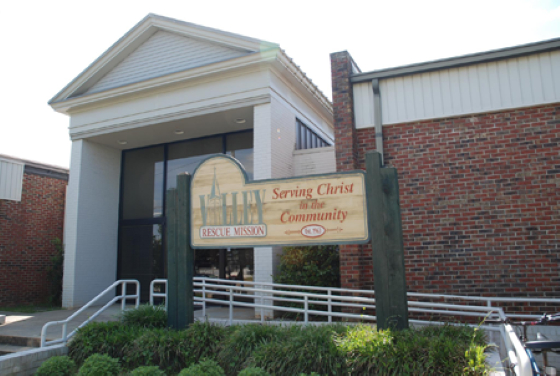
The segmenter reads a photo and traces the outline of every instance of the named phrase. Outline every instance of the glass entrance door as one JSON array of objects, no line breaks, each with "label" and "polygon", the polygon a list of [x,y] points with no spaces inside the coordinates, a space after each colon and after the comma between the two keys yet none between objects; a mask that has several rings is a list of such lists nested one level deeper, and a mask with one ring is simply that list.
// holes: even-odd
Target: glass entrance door
[{"label": "glass entrance door", "polygon": [[[213,154],[229,154],[238,159],[244,166],[250,179],[253,175],[253,131],[249,130],[240,132],[123,151],[122,160],[118,264],[118,279],[136,279],[140,281],[142,302],[149,300],[149,285],[154,278],[167,278],[167,267],[165,230],[165,192],[175,187],[177,175],[188,173],[192,174],[201,161]],[[241,280],[251,280],[254,273],[253,249],[243,250],[200,250],[195,253],[195,275]]]}]

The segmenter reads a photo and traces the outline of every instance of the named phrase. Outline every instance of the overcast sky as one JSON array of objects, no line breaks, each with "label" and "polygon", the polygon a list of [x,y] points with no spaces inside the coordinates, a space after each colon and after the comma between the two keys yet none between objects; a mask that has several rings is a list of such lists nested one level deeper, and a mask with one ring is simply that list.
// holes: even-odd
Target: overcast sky
[{"label": "overcast sky", "polygon": [[0,153],[65,167],[69,166],[71,145],[68,135],[68,117],[53,111],[46,103],[52,97],[148,13],[153,13],[268,41],[278,43],[327,96],[331,98],[329,53],[348,50],[363,71],[421,62],[560,37],[560,0],[526,1],[522,0],[420,1],[287,0],[277,1],[211,1],[174,0],[132,1],[69,1],[36,1],[12,1],[2,4],[3,18],[0,27],[3,53],[0,62],[2,75],[2,119],[0,123]]}]

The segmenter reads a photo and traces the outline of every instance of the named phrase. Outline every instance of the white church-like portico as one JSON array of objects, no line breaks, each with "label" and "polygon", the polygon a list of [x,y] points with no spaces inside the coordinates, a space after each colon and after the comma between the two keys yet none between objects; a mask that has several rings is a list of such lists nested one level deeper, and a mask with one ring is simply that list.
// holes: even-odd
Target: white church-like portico
[{"label": "white church-like portico", "polygon": [[[165,191],[174,186],[177,174],[192,173],[200,161],[212,154],[228,154],[241,161],[251,180],[282,178],[305,174],[335,172],[332,107],[329,101],[276,44],[154,15],[148,15],[112,46],[49,102],[53,109],[70,117],[69,131],[72,142],[71,168],[67,196],[64,240],[65,250],[63,305],[68,308],[83,305],[116,280],[127,278],[140,279],[145,299],[150,280],[166,277]],[[201,250],[196,253],[196,273],[264,282],[271,282],[281,248],[276,246],[242,250]]]}]

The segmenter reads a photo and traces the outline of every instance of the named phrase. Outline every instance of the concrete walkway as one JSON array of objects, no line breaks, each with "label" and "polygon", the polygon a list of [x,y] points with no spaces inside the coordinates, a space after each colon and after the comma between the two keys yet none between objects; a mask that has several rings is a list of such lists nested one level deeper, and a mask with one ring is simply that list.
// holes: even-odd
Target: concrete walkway
[{"label": "concrete walkway", "polygon": [[[45,323],[52,321],[60,321],[66,319],[79,309],[49,311],[30,314],[2,311],[0,311],[0,315],[6,315],[6,323],[0,326],[0,336],[7,336],[30,337],[37,338],[41,336],[41,330]],[[226,323],[229,319],[229,311],[228,307],[210,307],[205,311],[209,321]],[[115,304],[99,315],[94,321],[99,322],[115,321],[119,320],[121,312],[121,308],[120,304]],[[82,323],[94,314],[100,307],[90,307],[78,316],[68,324],[68,333],[74,330]],[[233,316],[235,321],[255,320],[254,309],[246,308],[235,308]],[[62,334],[62,325],[50,326],[47,332],[47,339],[53,339],[60,338]],[[195,310],[195,319],[200,320],[204,320],[201,310]]]}]

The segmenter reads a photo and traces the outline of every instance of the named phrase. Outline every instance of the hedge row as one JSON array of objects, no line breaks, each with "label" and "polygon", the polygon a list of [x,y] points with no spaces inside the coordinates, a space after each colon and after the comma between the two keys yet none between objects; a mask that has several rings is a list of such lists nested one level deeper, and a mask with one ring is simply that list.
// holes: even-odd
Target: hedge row
[{"label": "hedge row", "polygon": [[258,367],[273,375],[295,375],[316,373],[320,375],[481,375],[488,372],[483,354],[486,349],[483,333],[468,326],[437,326],[394,332],[389,330],[378,332],[374,327],[367,325],[345,326],[341,324],[314,326],[282,326],[254,324],[226,327],[196,322],[188,330],[177,331],[150,324],[148,328],[134,323],[113,322],[109,323],[92,323],[79,330],[75,339],[69,344],[69,355],[79,365],[93,354],[105,354],[118,359],[125,369],[131,370],[141,366],[156,366],[170,375],[174,375],[187,368],[204,360],[216,361],[227,375],[235,376],[245,368]]}]

